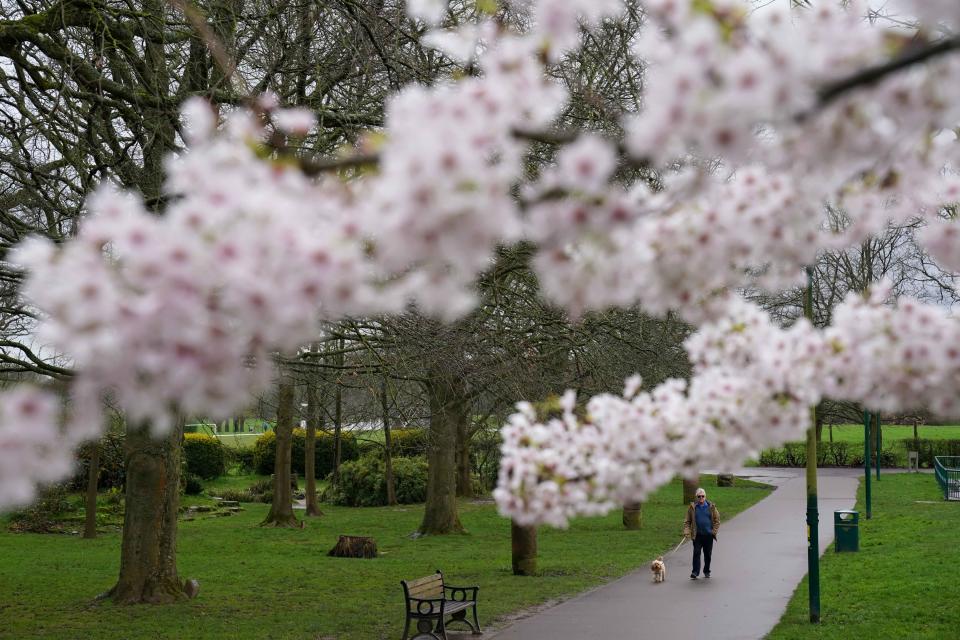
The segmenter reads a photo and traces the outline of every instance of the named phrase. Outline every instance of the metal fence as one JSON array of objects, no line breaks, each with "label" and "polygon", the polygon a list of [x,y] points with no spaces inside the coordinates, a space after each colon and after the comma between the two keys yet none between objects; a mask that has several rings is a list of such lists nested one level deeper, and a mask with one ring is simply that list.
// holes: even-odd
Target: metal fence
[{"label": "metal fence", "polygon": [[934,460],[934,466],[936,478],[939,485],[944,494],[944,499],[960,501],[960,457],[954,456],[937,456]]}]

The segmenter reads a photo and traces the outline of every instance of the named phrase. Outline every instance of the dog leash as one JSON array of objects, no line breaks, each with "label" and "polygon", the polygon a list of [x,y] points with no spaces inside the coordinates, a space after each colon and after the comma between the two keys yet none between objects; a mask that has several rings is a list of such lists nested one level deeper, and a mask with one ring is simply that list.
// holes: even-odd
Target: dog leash
[{"label": "dog leash", "polygon": [[675,548],[673,553],[676,553],[677,549],[678,551],[681,545],[686,541],[686,537],[682,537],[680,542]]}]

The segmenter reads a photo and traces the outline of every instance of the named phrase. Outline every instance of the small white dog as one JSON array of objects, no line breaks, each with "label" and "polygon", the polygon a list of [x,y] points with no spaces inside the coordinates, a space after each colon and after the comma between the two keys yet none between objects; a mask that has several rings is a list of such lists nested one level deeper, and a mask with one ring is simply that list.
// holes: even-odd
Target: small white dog
[{"label": "small white dog", "polygon": [[651,570],[653,574],[653,579],[654,583],[665,582],[666,570],[662,555],[659,557],[651,563]]}]

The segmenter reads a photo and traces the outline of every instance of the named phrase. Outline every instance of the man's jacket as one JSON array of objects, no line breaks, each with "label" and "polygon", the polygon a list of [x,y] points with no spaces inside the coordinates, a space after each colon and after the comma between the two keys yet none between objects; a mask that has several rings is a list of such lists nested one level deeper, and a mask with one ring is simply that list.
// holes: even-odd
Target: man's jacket
[{"label": "man's jacket", "polygon": [[[695,503],[690,503],[683,526],[683,535],[694,539],[698,533],[708,533],[706,532],[698,532],[697,529],[695,513]],[[718,511],[712,502],[706,501],[709,507],[712,524],[712,529],[709,533],[716,537],[720,524],[720,520]]]}]

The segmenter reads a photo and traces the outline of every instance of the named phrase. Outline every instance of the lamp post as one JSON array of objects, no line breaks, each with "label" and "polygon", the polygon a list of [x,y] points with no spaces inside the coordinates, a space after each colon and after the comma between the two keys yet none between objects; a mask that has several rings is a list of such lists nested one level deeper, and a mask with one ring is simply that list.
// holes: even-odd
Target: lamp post
[{"label": "lamp post", "polygon": [[[809,617],[811,623],[819,623],[820,617],[819,550],[817,492],[817,452],[816,429],[816,408],[811,406],[810,413],[811,419],[807,434],[807,454],[806,477],[807,500],[806,519],[808,538],[808,555]],[[809,265],[806,269],[807,279],[807,286],[804,298],[804,316],[813,324],[813,269]]]},{"label": "lamp post", "polygon": [[870,471],[871,463],[870,430],[871,416],[869,412],[864,410],[864,443],[865,441],[864,458],[865,486],[866,519],[872,519],[871,496],[871,475]]}]

